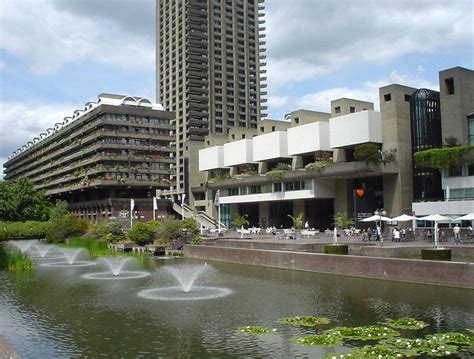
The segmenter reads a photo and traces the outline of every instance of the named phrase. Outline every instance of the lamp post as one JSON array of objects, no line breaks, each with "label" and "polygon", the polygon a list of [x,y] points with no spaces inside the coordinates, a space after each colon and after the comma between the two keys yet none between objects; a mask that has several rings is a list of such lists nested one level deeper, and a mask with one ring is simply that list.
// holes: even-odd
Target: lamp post
[{"label": "lamp post", "polygon": [[382,207],[381,209],[377,209],[374,213],[374,215],[379,216],[379,220],[378,222],[380,230],[380,234],[378,233],[380,236],[380,242],[382,246],[383,244],[383,238],[382,221],[382,216],[386,216],[386,212]]}]

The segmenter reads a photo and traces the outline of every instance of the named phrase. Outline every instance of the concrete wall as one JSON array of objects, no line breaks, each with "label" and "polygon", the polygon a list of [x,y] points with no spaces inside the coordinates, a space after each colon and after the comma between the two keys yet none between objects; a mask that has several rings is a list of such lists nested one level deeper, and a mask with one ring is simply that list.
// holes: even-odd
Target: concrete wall
[{"label": "concrete wall", "polygon": [[231,142],[224,144],[224,166],[232,166],[249,163],[253,162],[253,142],[250,138],[237,141]]},{"label": "concrete wall", "polygon": [[264,161],[264,160],[280,158],[284,157],[288,157],[287,144],[287,131],[278,131],[254,137],[253,140],[253,157],[254,161]]},{"label": "concrete wall", "polygon": [[382,143],[382,127],[381,116],[379,112],[369,111],[363,111],[361,112],[353,113],[342,116],[331,118],[329,122],[330,126],[330,144],[331,148],[337,148],[357,145],[358,144],[373,142],[374,143]]},{"label": "concrete wall", "polygon": [[[413,192],[412,183],[413,179],[412,162],[411,128],[410,113],[410,106],[409,97],[417,89],[396,84],[383,87],[379,89],[380,106],[382,122],[382,127],[383,151],[387,151],[392,149],[396,149],[397,153],[398,174],[383,177],[384,198],[384,209],[387,211],[388,215],[393,217],[401,214],[410,212],[413,199]],[[391,100],[386,102],[384,95],[390,94]]]},{"label": "concrete wall", "polygon": [[222,261],[226,262],[251,265],[316,272],[376,279],[390,280],[457,287],[474,288],[474,263],[445,262],[371,257],[328,255],[324,254],[283,251],[276,251],[186,245],[184,249],[184,257],[206,260]]},{"label": "concrete wall", "polygon": [[[456,67],[439,72],[440,99],[441,101],[441,120],[443,139],[447,137],[455,137],[462,145],[468,145],[468,138],[467,115],[474,111],[474,71],[460,67]],[[453,95],[448,93],[446,83],[446,79],[453,79],[454,89]]]},{"label": "concrete wall", "polygon": [[[351,113],[357,112],[368,110],[374,110],[374,104],[370,102],[362,101],[353,99],[345,98],[341,98],[336,100],[331,101],[331,117],[336,117],[344,115]],[[335,112],[337,107],[339,107],[339,112]],[[355,110],[351,112],[351,107]]]},{"label": "concrete wall", "polygon": [[199,171],[203,171],[221,168],[224,168],[224,155],[223,146],[214,146],[212,147],[206,148],[199,150]]},{"label": "concrete wall", "polygon": [[329,137],[329,122],[315,122],[308,124],[299,126],[288,129],[288,154],[291,155],[303,154],[320,150],[330,150]]}]

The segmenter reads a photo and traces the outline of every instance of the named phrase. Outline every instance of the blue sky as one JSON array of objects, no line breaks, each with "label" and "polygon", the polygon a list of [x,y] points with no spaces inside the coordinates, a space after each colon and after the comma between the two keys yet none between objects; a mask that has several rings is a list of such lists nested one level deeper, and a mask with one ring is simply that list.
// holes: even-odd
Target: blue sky
[{"label": "blue sky", "polygon": [[[343,96],[374,102],[378,109],[378,88],[389,83],[398,83],[415,87],[438,88],[438,71],[455,66],[474,68],[474,2],[470,0],[419,0],[415,1],[401,0],[266,0],[266,37],[269,117],[280,120],[286,112],[302,108],[329,112],[329,101]],[[40,132],[90,101],[95,100],[101,91],[155,98],[155,38],[154,0],[0,0],[0,165],[15,150]]]}]

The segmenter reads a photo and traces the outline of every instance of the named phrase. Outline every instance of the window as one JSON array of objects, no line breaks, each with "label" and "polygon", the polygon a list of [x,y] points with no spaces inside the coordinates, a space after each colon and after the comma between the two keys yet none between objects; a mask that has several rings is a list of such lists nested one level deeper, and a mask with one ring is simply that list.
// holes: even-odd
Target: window
[{"label": "window", "polygon": [[275,132],[276,128],[275,126],[272,126],[272,132]]},{"label": "window", "polygon": [[264,128],[262,125],[260,128],[260,132],[264,132]]},{"label": "window", "polygon": [[406,102],[410,102],[411,96],[412,95],[408,95],[406,94],[405,93],[404,98]]},{"label": "window", "polygon": [[474,145],[474,116],[471,114],[470,118],[468,118],[468,139],[469,145]]},{"label": "window", "polygon": [[338,107],[335,107],[334,111],[335,109],[335,113],[340,113],[341,111],[341,110],[340,106],[336,106]]},{"label": "window", "polygon": [[354,113],[355,111],[355,107],[351,106],[350,107],[350,113]]},{"label": "window", "polygon": [[298,124],[299,124],[299,118],[297,117],[295,117],[295,123]]},{"label": "window", "polygon": [[243,134],[241,135],[242,139],[245,139],[245,134]]},{"label": "window", "polygon": [[454,93],[454,79],[452,78],[448,78],[450,79],[445,79],[445,83],[446,93],[449,95],[453,95]]},{"label": "window", "polygon": [[391,94],[385,94],[384,97],[384,101],[386,102],[390,102],[391,100]]}]

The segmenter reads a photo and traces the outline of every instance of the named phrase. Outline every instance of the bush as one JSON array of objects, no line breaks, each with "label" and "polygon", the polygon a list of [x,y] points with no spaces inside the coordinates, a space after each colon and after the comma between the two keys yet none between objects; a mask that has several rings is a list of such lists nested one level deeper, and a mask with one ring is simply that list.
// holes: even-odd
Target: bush
[{"label": "bush", "polygon": [[180,221],[177,220],[172,217],[167,217],[160,223],[159,229],[157,233],[159,239],[167,240],[170,241],[178,238],[183,235],[183,227]]},{"label": "bush", "polygon": [[104,240],[115,243],[115,242],[122,241],[126,239],[126,234],[123,228],[119,223],[113,222],[104,222],[93,227],[92,236],[99,239]]},{"label": "bush", "polygon": [[48,232],[49,226],[49,222],[44,222],[28,221],[26,222],[12,222],[10,223],[0,222],[0,241],[12,240],[31,239],[41,239],[45,238]]},{"label": "bush", "polygon": [[381,155],[379,151],[379,145],[372,143],[364,143],[366,144],[361,144],[356,146],[355,148],[354,155],[354,159],[357,161],[376,162],[380,162],[381,160]]},{"label": "bush", "polygon": [[141,246],[146,245],[152,243],[153,239],[153,235],[154,233],[152,229],[148,224],[140,222],[136,222],[138,223],[133,224],[132,228],[128,234],[128,238],[132,241]]},{"label": "bush", "polygon": [[57,217],[52,218],[50,222],[49,231],[47,237],[48,241],[52,242],[61,241],[65,240],[67,237],[77,235],[83,235],[88,231],[89,225],[88,221],[77,218],[73,213],[67,213],[67,214]]}]

